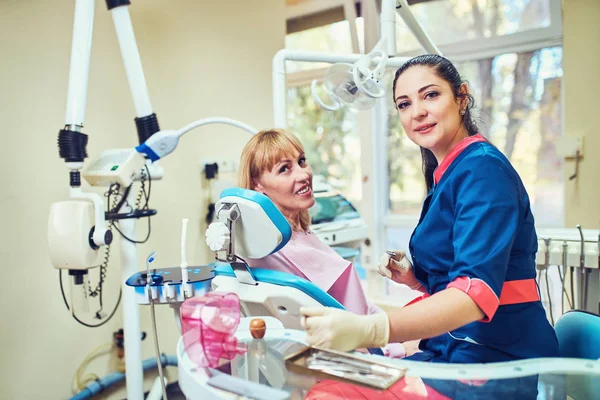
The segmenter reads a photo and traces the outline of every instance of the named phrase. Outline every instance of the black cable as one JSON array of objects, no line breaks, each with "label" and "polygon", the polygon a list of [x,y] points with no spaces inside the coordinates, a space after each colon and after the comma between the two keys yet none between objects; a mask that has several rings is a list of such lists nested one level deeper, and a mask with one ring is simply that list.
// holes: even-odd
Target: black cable
[{"label": "black cable", "polygon": [[151,192],[151,181],[152,181],[149,169],[147,165],[145,165],[145,167],[147,171],[149,179],[148,180],[148,190],[147,199],[146,197],[147,202],[149,201]]},{"label": "black cable", "polygon": [[[120,289],[118,299],[116,304],[114,308],[108,317],[102,322],[98,324],[89,324],[82,321],[73,313],[70,313],[76,321],[83,325],[87,327],[94,328],[99,327],[107,323],[114,315],[119,307],[122,295],[122,289]],[[72,310],[71,309],[67,301],[63,286],[62,277],[62,270],[59,270],[59,280],[60,288],[63,300],[68,311]]]},{"label": "black cable", "polygon": [[[561,295],[562,302],[561,304],[562,310],[563,315],[564,313],[564,299],[566,296],[570,309],[573,309],[573,306],[565,285],[564,281],[566,273],[566,270],[563,275],[563,272],[561,266],[557,266],[558,268],[559,276],[561,281],[562,287],[562,291],[564,295]],[[562,267],[566,269],[566,266]]]},{"label": "black cable", "polygon": [[561,280],[561,315],[564,314],[564,303],[566,295],[564,285],[564,281],[562,275],[561,267],[560,265],[556,266],[558,267],[559,276]]},{"label": "black cable", "polygon": [[[123,205],[126,201],[127,196],[131,188],[131,185],[125,189],[123,196],[119,193],[120,189],[120,184],[114,183],[109,186],[109,190],[104,194],[108,197],[107,206],[107,212],[117,212]],[[114,195],[116,198],[121,197],[111,209],[110,203],[111,205],[111,195]]]},{"label": "black cable", "polygon": [[[111,212],[110,206],[111,195],[121,196],[118,203],[113,207],[112,212],[118,212],[125,203],[133,185],[128,186],[122,195],[119,194],[120,186],[117,182],[110,185],[109,189],[106,195],[108,199],[107,204],[107,211]],[[80,320],[73,311],[71,314],[76,321],[85,326],[92,328],[99,327],[107,323],[114,315],[119,307],[122,296],[122,289],[120,288],[117,302],[114,308],[106,319],[102,322],[98,324],[89,324]],[[94,291],[99,297],[100,310],[96,314],[98,317],[103,308],[103,276],[106,273],[100,267],[99,274],[99,283],[98,288]],[[119,229],[115,223],[111,221],[111,225],[127,240],[131,242],[141,244],[147,242],[151,233],[151,228],[150,217],[148,217],[148,233],[146,237],[143,241],[135,241],[129,238]],[[142,189],[145,199],[145,206],[141,209],[148,209],[151,189],[151,178],[149,168],[145,165],[148,176],[149,186],[147,194],[142,179]],[[64,290],[62,278],[62,270],[59,270],[59,284],[63,300],[67,310],[71,311]],[[105,254],[105,258],[108,258],[108,254]],[[106,253],[110,250],[108,246]],[[128,204],[131,209],[132,207]]]},{"label": "black cable", "polygon": [[148,217],[148,231],[147,235],[144,240],[138,241],[132,239],[128,237],[118,228],[116,224],[114,226],[115,229],[120,233],[123,238],[132,243],[138,244],[142,244],[147,242],[150,236],[151,232],[151,228],[150,217]]},{"label": "black cable", "polygon": [[580,285],[579,294],[580,300],[579,307],[580,309],[584,309],[584,290],[583,292],[584,286],[584,271],[579,271],[580,277]]},{"label": "black cable", "polygon": [[[91,283],[88,278],[88,294],[91,298],[98,296],[99,298],[99,308],[96,312],[96,318],[100,320],[102,319],[103,305],[103,284],[106,278],[107,272],[107,268],[110,257],[111,244],[108,244],[105,249],[104,258],[102,263],[99,267],[99,277],[97,286],[93,291],[91,288]],[[107,212],[110,212],[111,195],[115,193],[115,205],[117,202],[117,197],[120,186],[117,182],[109,186],[109,190],[105,195],[107,198],[107,204],[106,206]],[[110,231],[114,225],[111,221],[109,221],[108,230]]]},{"label": "black cable", "polygon": [[570,269],[570,285],[571,297],[573,301],[573,309],[575,309],[576,308],[574,290],[574,267],[571,266]]},{"label": "black cable", "polygon": [[99,272],[99,286],[100,290],[99,295],[99,301],[100,309],[96,312],[96,316],[100,319],[101,315],[101,313],[103,310],[103,286],[104,278],[102,273],[102,269],[100,267]]},{"label": "black cable", "polygon": [[561,314],[564,314],[564,300],[566,296],[568,299],[568,295],[566,292],[564,284],[564,279],[561,268],[563,268],[559,265],[557,265],[560,281],[561,279]]},{"label": "black cable", "polygon": [[[146,194],[144,182],[142,179],[141,186],[142,184],[141,191],[143,192],[145,199],[145,203],[142,209],[149,209],[149,204],[151,189],[151,182],[152,180],[149,169],[147,165],[145,165],[146,170],[148,175],[148,191]],[[138,244],[142,244],[146,243],[149,239],[151,234],[151,222],[150,217],[146,217],[148,218],[148,231],[146,236],[144,240],[139,241],[132,239],[128,237],[118,228],[116,223],[112,226],[120,233],[123,238],[132,243]],[[126,199],[125,193],[128,195],[130,190],[131,186],[129,186],[124,194],[122,199]],[[118,219],[116,222],[118,223]]]},{"label": "black cable", "polygon": [[583,310],[587,310],[588,291],[589,283],[589,278],[588,274],[592,271],[588,268],[586,268],[584,272],[585,272],[584,277],[585,275],[584,282],[584,288],[582,289],[583,293],[583,304],[582,308]]},{"label": "black cable", "polygon": [[145,167],[148,178],[148,192],[146,192],[145,181],[146,180],[142,179],[141,184],[141,188],[140,193],[136,202],[136,208],[141,208],[139,207],[139,203],[141,200],[142,193],[145,199],[145,203],[143,207],[141,207],[142,210],[146,210],[149,209],[149,203],[151,188],[151,175],[149,169],[147,165],[144,165]]},{"label": "black cable", "polygon": [[[112,211],[114,212],[118,212],[126,201],[128,195],[131,189],[132,185],[129,185],[125,190],[118,204],[114,207]],[[120,186],[118,186],[117,190],[117,194],[120,187]]]},{"label": "black cable", "polygon": [[554,322],[552,306],[552,302],[551,297],[552,299],[548,278],[548,269],[550,268],[546,268],[545,273],[545,277],[547,294],[548,298],[549,306],[550,317],[552,326],[554,326]]},{"label": "black cable", "polygon": [[[119,202],[113,207],[112,212],[118,212],[127,201],[127,198],[133,185],[128,186],[122,195],[118,194],[121,186],[117,183],[111,185],[106,195],[108,199],[107,204],[107,211],[111,212],[110,205],[111,195],[121,196]],[[107,323],[114,315],[119,307],[122,296],[122,289],[120,288],[117,302],[114,308],[106,319],[102,322],[98,324],[89,324],[80,320],[73,311],[71,314],[76,321],[85,326],[92,328],[99,327]],[[99,269],[100,279],[98,287],[95,292],[99,295],[100,310],[96,314],[98,317],[103,308],[103,273],[102,268]],[[124,235],[114,222],[111,221],[111,225],[127,240],[131,242],[141,244],[147,242],[151,233],[151,228],[150,217],[148,217],[148,233],[146,237],[143,241],[135,241]],[[142,189],[145,199],[145,206],[141,209],[148,209],[151,189],[151,178],[149,168],[145,165],[148,176],[149,187],[147,194],[142,180]],[[64,290],[62,279],[62,270],[59,270],[59,283],[62,297],[67,310],[71,311]],[[109,248],[106,249],[108,254]],[[109,257],[105,254],[105,258]],[[128,204],[131,209],[132,207]]]},{"label": "black cable", "polygon": [[248,264],[242,257],[235,255],[236,259],[239,260],[243,261],[244,263],[244,264],[248,265]]}]

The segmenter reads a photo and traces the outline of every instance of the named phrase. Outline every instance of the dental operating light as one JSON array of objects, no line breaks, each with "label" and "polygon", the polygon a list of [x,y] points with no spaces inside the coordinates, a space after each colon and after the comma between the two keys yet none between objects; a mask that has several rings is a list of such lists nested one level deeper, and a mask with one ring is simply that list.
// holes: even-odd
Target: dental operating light
[{"label": "dental operating light", "polygon": [[387,53],[383,51],[384,41],[382,39],[371,52],[365,55],[353,64],[343,63],[337,63],[330,66],[323,80],[323,85],[331,102],[329,104],[322,100],[317,93],[317,80],[313,80],[311,87],[313,98],[318,105],[327,110],[334,111],[346,106],[360,110],[365,110],[371,108],[377,100],[386,94],[385,88],[390,80],[386,78]]},{"label": "dental operating light", "polygon": [[390,66],[388,60],[396,55],[396,13],[401,17],[426,53],[441,54],[440,50],[432,41],[415,18],[411,11],[406,0],[383,0],[381,9],[380,22],[381,38],[371,51],[360,58],[352,64],[341,62],[331,65],[325,75],[323,82],[323,86],[330,101],[323,101],[318,94],[318,85],[316,80],[312,81],[311,88],[313,99],[321,107],[330,111],[338,110],[345,106],[359,110],[366,110],[371,108],[376,104],[378,99],[384,97],[390,86],[390,76],[386,72],[386,67]]}]

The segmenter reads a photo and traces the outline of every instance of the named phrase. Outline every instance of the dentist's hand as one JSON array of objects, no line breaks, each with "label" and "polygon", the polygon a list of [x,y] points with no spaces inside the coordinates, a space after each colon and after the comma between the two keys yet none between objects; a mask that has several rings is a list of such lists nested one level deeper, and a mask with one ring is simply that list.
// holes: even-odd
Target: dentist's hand
[{"label": "dentist's hand", "polygon": [[421,285],[416,278],[413,271],[413,266],[406,256],[405,251],[393,251],[395,257],[387,253],[387,252],[381,256],[378,268],[379,274],[388,278],[398,283],[407,285],[410,289],[417,290],[421,287]]},{"label": "dentist's hand", "polygon": [[389,322],[387,314],[383,312],[369,315],[358,315],[344,310],[328,307],[308,308],[302,307],[299,312],[304,315],[302,319],[302,324],[307,333],[308,345],[342,351],[348,351],[360,348],[385,346],[389,340]]}]

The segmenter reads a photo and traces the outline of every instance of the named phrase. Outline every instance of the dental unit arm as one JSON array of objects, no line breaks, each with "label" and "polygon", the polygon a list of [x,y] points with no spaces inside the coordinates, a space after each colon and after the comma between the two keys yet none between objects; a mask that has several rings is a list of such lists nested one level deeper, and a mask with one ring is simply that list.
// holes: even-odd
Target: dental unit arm
[{"label": "dental unit arm", "polygon": [[[126,198],[130,194],[132,182],[147,179],[160,179],[163,174],[162,168],[154,162],[174,151],[181,136],[195,128],[214,123],[233,125],[253,134],[258,131],[251,126],[229,118],[214,117],[195,121],[178,130],[161,130],[155,113],[152,108],[128,9],[130,2],[126,0],[106,0],[107,6],[112,14],[136,112],[135,123],[140,144],[136,148],[107,150],[103,152],[97,160],[84,170],[84,160],[87,156],[88,137],[83,131],[86,103],[94,17],[94,0],[76,0],[65,126],[59,132],[58,138],[59,156],[64,159],[69,170],[70,182],[69,200],[56,202],[51,207],[48,225],[48,235],[50,259],[56,269],[66,270],[75,277],[76,284],[81,284],[89,269],[98,267],[102,247],[110,245],[113,239],[112,221],[120,220],[126,231],[131,232],[128,236],[134,243],[135,219],[154,215],[156,210],[133,210],[128,204],[134,197]],[[84,191],[81,185],[81,176],[89,185],[97,187],[110,187],[115,184],[124,200],[119,203],[117,209],[105,211],[105,200],[100,194]]]},{"label": "dental unit arm", "polygon": [[[106,324],[115,313],[121,299],[121,293],[111,314],[107,318],[102,311],[102,291],[109,259],[109,246],[113,240],[113,228],[120,233],[121,277],[123,302],[124,340],[127,346],[126,361],[127,398],[133,400],[143,399],[143,379],[140,318],[135,290],[126,290],[125,282],[139,271],[136,244],[146,242],[150,235],[150,217],[157,212],[148,208],[150,189],[146,194],[144,184],[163,177],[162,168],[155,162],[173,151],[182,135],[197,127],[217,123],[233,125],[252,133],[258,130],[230,118],[208,118],[193,122],[178,130],[161,130],[152,107],[129,12],[130,0],[106,0],[106,5],[112,16],[135,110],[135,122],[139,144],[138,148],[115,149],[104,151],[96,161],[84,170],[84,161],[87,156],[88,135],[83,132],[84,125],[94,20],[95,0],[75,0],[75,6],[65,123],[58,135],[59,156],[64,160],[69,171],[69,199],[52,203],[48,221],[48,245],[51,264],[58,269],[62,291],[62,270],[73,277],[70,289],[70,306],[63,290],[63,298],[74,319],[89,328]],[[89,324],[78,318],[78,312],[88,312],[89,297],[99,298],[100,310],[94,314],[99,323]],[[108,197],[114,196],[114,204],[105,205],[105,199],[98,193],[86,191],[81,182],[82,178],[91,186],[108,188]],[[136,219],[148,217],[148,236],[143,240],[136,240]],[[134,181],[139,181],[146,198],[146,205],[136,204],[136,191],[132,189]],[[94,268],[100,271],[97,287],[93,290],[89,287],[88,272]],[[190,281],[198,277],[192,271],[188,277]]]},{"label": "dental unit arm", "polygon": [[363,55],[353,64],[341,62],[336,63],[330,66],[323,80],[323,85],[330,100],[329,104],[324,102],[317,93],[317,80],[312,81],[311,90],[314,101],[322,108],[333,112],[345,106],[359,110],[365,110],[374,106],[379,98],[384,97],[389,86],[390,75],[386,73],[386,68],[391,66],[388,59],[396,56],[396,13],[400,16],[411,31],[425,52],[432,54],[442,54],[441,52],[414,17],[406,0],[383,0],[381,6],[380,24],[381,38],[369,52]]}]

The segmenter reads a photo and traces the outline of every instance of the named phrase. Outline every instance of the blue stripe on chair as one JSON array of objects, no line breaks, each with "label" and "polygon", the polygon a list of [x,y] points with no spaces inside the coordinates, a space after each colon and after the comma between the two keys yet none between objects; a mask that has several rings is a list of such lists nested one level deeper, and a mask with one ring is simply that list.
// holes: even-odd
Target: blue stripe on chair
[{"label": "blue stripe on chair", "polygon": [[[580,310],[570,310],[559,318],[554,327],[559,344],[560,357],[587,359],[600,359],[600,315]],[[600,378],[590,375],[585,375],[573,374],[571,375],[566,375],[566,392],[568,398],[577,399],[588,399],[597,398],[600,391]]]},{"label": "blue stripe on chair", "polygon": [[[255,279],[260,282],[298,289],[324,306],[342,309],[345,309],[336,299],[309,281],[294,275],[279,271],[257,268],[252,268]],[[216,276],[222,276],[235,277],[233,270],[229,264],[218,264],[214,271]]]},{"label": "blue stripe on chair", "polygon": [[[325,307],[331,307],[341,309],[345,309],[337,300],[327,293],[311,282],[297,276],[279,271],[257,268],[251,268],[256,281],[281,286],[294,288],[299,290],[315,300]],[[228,264],[217,264],[214,272],[216,276],[220,276],[235,277],[232,267]],[[384,355],[383,351],[379,348],[368,348],[370,354]]]},{"label": "blue stripe on chair", "polygon": [[222,191],[220,198],[231,196],[239,197],[257,203],[264,211],[281,233],[283,238],[279,245],[271,254],[280,250],[291,239],[292,232],[290,224],[280,211],[266,195],[252,190],[241,188],[229,188]]}]

